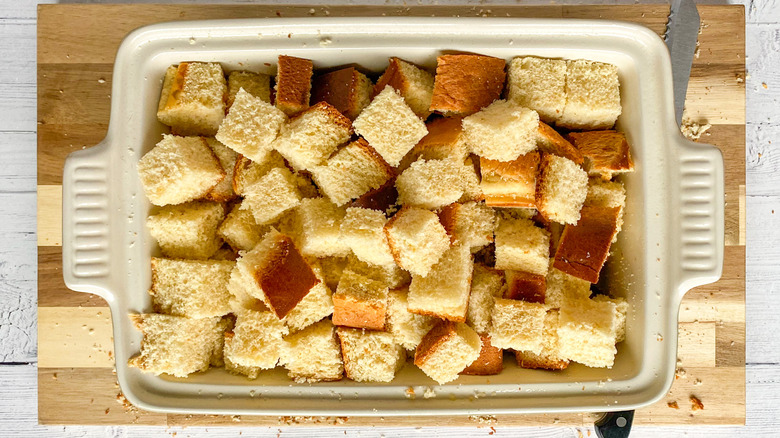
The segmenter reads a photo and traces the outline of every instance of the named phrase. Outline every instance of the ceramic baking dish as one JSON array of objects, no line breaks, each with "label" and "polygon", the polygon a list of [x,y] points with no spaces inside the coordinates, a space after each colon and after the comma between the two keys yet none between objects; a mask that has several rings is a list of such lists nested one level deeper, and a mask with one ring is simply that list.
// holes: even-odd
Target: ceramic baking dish
[{"label": "ceramic baking dish", "polygon": [[[717,280],[722,272],[724,216],[723,159],[714,147],[692,143],[682,137],[674,119],[670,59],[662,39],[644,27],[621,22],[492,18],[312,18],[183,22],[152,25],[132,32],[119,47],[114,68],[111,114],[107,137],[98,146],[71,154],[65,164],[63,190],[63,273],[68,288],[105,297],[112,311],[117,375],[123,392],[132,403],[144,409],[167,412],[293,415],[405,415],[472,414],[628,410],[652,403],[664,395],[673,380],[677,348],[677,316],[681,298],[690,288]],[[472,52],[504,58],[526,55],[570,59],[589,59],[615,64],[619,69],[623,112],[616,126],[628,135],[637,171],[624,177],[628,198],[624,225],[599,288],[630,302],[626,341],[620,344],[613,369],[594,369],[575,364],[561,372],[519,369],[511,359],[500,376],[466,376],[441,387],[412,366],[405,367],[391,384],[356,383],[349,381],[294,385],[279,367],[253,381],[216,369],[184,379],[148,375],[126,365],[129,358],[138,352],[141,335],[131,324],[128,313],[150,311],[150,257],[159,251],[144,226],[149,207],[136,174],[136,162],[159,141],[165,128],[155,117],[165,67],[184,61],[219,61],[226,70],[247,69],[273,74],[278,54],[310,58],[318,69],[354,63],[369,71],[381,72],[391,55],[434,69],[437,54],[456,51]],[[406,393],[411,386],[418,396],[412,399]],[[437,396],[430,398],[420,396],[427,390]]]}]

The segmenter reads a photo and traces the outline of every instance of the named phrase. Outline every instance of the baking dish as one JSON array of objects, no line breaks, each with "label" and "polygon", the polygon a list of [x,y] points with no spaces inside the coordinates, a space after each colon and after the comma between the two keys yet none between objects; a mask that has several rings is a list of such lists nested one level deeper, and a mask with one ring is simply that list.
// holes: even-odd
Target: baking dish
[{"label": "baking dish", "polygon": [[[188,413],[300,415],[432,415],[631,410],[653,402],[665,395],[673,380],[677,347],[677,316],[682,295],[693,287],[718,280],[722,268],[724,237],[723,157],[716,148],[686,141],[674,121],[670,59],[662,39],[646,28],[624,22],[491,18],[311,18],[307,19],[260,19],[165,23],[141,28],[128,35],[119,48],[114,67],[110,125],[105,140],[95,147],[71,154],[65,163],[63,184],[63,274],[68,288],[99,295],[107,301],[112,311],[117,376],[124,394],[134,405],[147,410]],[[183,61],[220,61],[226,70],[247,69],[273,74],[277,55],[284,54],[313,59],[316,69],[356,63],[366,70],[381,72],[390,56],[397,56],[433,69],[437,54],[456,51],[472,52],[509,59],[521,55],[609,62],[619,67],[623,112],[616,125],[629,137],[637,171],[623,177],[628,196],[625,224],[598,287],[630,302],[626,341],[620,344],[613,369],[592,369],[576,364],[561,372],[520,369],[509,359],[502,374],[495,376],[466,376],[440,387],[414,367],[406,366],[391,384],[371,384],[343,381],[303,385],[291,383],[283,369],[272,370],[253,381],[216,369],[184,379],[149,375],[127,366],[127,360],[139,350],[141,335],[132,325],[127,314],[149,311],[150,258],[157,250],[144,225],[149,208],[136,174],[136,163],[159,139],[165,128],[155,117],[164,69]],[[432,389],[436,397],[421,397],[426,389]],[[410,386],[418,396],[408,397]]]}]

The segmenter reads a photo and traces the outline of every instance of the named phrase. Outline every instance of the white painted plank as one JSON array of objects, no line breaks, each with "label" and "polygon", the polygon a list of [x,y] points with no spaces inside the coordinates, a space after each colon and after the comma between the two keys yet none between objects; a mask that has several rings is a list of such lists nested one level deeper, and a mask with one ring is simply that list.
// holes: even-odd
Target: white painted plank
[{"label": "white painted plank", "polygon": [[0,134],[0,180],[0,193],[36,192],[36,132],[9,132]]}]

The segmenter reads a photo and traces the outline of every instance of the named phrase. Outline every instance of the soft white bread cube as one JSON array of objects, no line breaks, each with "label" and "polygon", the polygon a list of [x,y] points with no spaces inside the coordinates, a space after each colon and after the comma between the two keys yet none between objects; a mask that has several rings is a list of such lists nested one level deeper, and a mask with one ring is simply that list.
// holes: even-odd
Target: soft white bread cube
[{"label": "soft white bread cube", "polygon": [[321,281],[314,285],[311,289],[282,320],[291,332],[297,332],[331,315],[334,311],[334,307],[332,297],[332,291],[326,284],[319,261],[313,261],[311,265],[312,270],[317,278]]},{"label": "soft white bread cube", "polygon": [[513,102],[502,100],[497,100],[482,110],[463,119],[463,133],[472,153],[488,159],[502,161],[510,161],[536,149],[537,132],[539,123],[539,116],[537,112],[520,106]]},{"label": "soft white bread cube", "polygon": [[546,277],[546,281],[545,304],[552,308],[560,308],[568,303],[589,298],[591,294],[590,287],[591,283],[587,281],[568,274],[553,267],[553,260],[551,258],[548,273]]},{"label": "soft white bread cube", "polygon": [[320,102],[299,114],[282,125],[278,137],[272,142],[272,147],[280,153],[290,164],[296,170],[309,170],[314,166],[322,164],[339,146],[349,140],[352,130],[351,121],[331,105],[325,102]]},{"label": "soft white bread cube", "polygon": [[231,71],[227,78],[227,109],[231,107],[239,90],[243,89],[251,95],[264,101],[270,103],[270,77],[269,75],[247,71]]},{"label": "soft white bread cube", "polygon": [[137,166],[140,181],[147,197],[152,204],[160,206],[172,204],[179,204],[202,198],[208,194],[226,175],[218,159],[203,137],[182,137],[171,135],[163,135],[163,139],[140,159]]},{"label": "soft white bread cube", "polygon": [[540,172],[537,184],[536,202],[539,212],[547,219],[564,224],[576,224],[580,217],[580,210],[587,196],[588,188],[588,177],[586,172],[571,160],[559,156],[543,153],[540,164]]},{"label": "soft white bread cube", "polygon": [[350,248],[340,236],[340,229],[346,213],[346,209],[335,205],[325,197],[303,199],[296,210],[297,220],[300,227],[300,236],[295,240],[302,254],[311,257],[323,257],[332,256],[343,257],[349,254]]},{"label": "soft white bread cube", "polygon": [[313,167],[311,171],[314,181],[320,189],[333,203],[340,206],[372,189],[377,189],[394,176],[393,170],[377,152],[363,139],[359,139],[342,148],[327,160],[326,164]]},{"label": "soft white bread cube", "polygon": [[566,83],[565,88],[566,102],[562,113],[555,125],[569,129],[607,129],[612,127],[622,111],[620,100],[618,71],[616,66],[609,64],[585,60],[567,61]]},{"label": "soft white bread cube", "polygon": [[230,296],[227,287],[234,262],[210,260],[181,260],[152,257],[151,262],[151,288],[149,292],[151,296],[155,312],[195,318],[202,318],[225,315],[230,312],[229,302]]},{"label": "soft white bread cube", "polygon": [[250,186],[256,182],[270,170],[276,168],[286,167],[284,159],[275,151],[271,151],[263,161],[253,161],[246,157],[239,155],[234,171],[232,184],[234,192],[239,196],[243,196],[245,188]]},{"label": "soft white bread cube", "polygon": [[444,384],[458,378],[460,372],[472,363],[480,356],[481,342],[479,335],[467,325],[450,321],[439,321],[425,336],[416,349],[414,363],[427,375],[440,384]]},{"label": "soft white bread cube", "polygon": [[559,338],[558,334],[559,320],[559,310],[549,310],[546,315],[544,322],[544,328],[542,338],[542,348],[540,352],[536,353],[529,351],[515,351],[515,355],[519,366],[525,368],[538,369],[559,370],[567,368],[569,364],[569,360],[565,357],[561,355]]},{"label": "soft white bread cube", "polygon": [[144,336],[141,343],[140,355],[134,357],[129,360],[129,364],[142,370],[156,375],[169,374],[178,377],[186,377],[190,374],[208,369],[213,357],[216,353],[214,348],[222,344],[221,340],[227,327],[226,321],[218,317],[203,318],[199,319],[159,314],[134,314],[129,317]]},{"label": "soft white bread cube", "polygon": [[494,241],[494,233],[497,223],[497,219],[494,210],[481,202],[454,203],[444,207],[439,213],[440,221],[450,237],[452,243],[464,245],[470,248],[474,252]]},{"label": "soft white bread cube", "polygon": [[345,270],[341,277],[337,288],[332,297],[334,307],[332,321],[334,325],[375,330],[384,330],[386,321],[387,301],[388,288],[383,282],[373,280],[349,270]]},{"label": "soft white bread cube", "polygon": [[212,256],[223,244],[217,233],[217,228],[225,217],[225,208],[223,204],[204,201],[195,201],[184,204],[163,206],[157,213],[148,216],[146,224],[150,233],[156,240],[165,256],[175,258],[206,259]]},{"label": "soft white bread cube", "polygon": [[213,138],[207,136],[206,141],[218,159],[225,173],[225,177],[213,188],[207,193],[206,198],[216,202],[227,202],[233,200],[236,196],[233,189],[232,184],[235,166],[239,155],[234,151]]},{"label": "soft white bread cube", "polygon": [[590,178],[588,185],[588,190],[584,205],[598,207],[619,207],[619,211],[617,221],[617,230],[613,239],[613,244],[617,239],[617,235],[622,229],[626,198],[626,191],[624,185],[620,182],[613,182],[605,181],[599,178]]},{"label": "soft white bread cube", "polygon": [[589,299],[573,301],[560,308],[560,324],[558,331],[560,346],[560,352],[562,356],[590,367],[611,368],[614,363],[614,358],[617,351],[615,345],[617,340],[620,323],[615,303],[608,301],[596,301]]},{"label": "soft white bread cube", "polygon": [[474,265],[469,247],[464,245],[453,245],[443,254],[437,263],[433,266],[425,277],[413,275],[409,289],[408,302],[408,310],[414,313],[432,316],[458,322],[465,322],[471,287],[471,279]]},{"label": "soft white bread cube", "polygon": [[546,275],[549,263],[549,232],[534,225],[533,221],[526,219],[500,219],[495,234],[495,242],[496,248],[495,252],[496,262],[494,266],[498,269],[524,271],[534,274]]},{"label": "soft white bread cube", "polygon": [[514,102],[523,107],[529,108],[538,112],[541,119],[546,122],[551,123],[558,119],[562,114],[566,101],[565,89],[567,66],[565,60],[530,57],[516,57],[510,62],[508,72],[508,92],[507,99]]},{"label": "soft white bread cube", "polygon": [[335,331],[335,327],[329,319],[325,319],[300,331],[285,337],[287,345],[283,352],[280,362],[288,371],[288,375],[298,383],[312,383],[322,381],[334,381],[342,379],[344,370],[341,349]]},{"label": "soft white bread cube", "polygon": [[341,223],[340,230],[340,239],[354,254],[359,260],[374,265],[387,266],[396,265],[383,229],[388,219],[382,211],[357,207],[348,207]]},{"label": "soft white bread cube", "polygon": [[228,284],[227,289],[230,294],[229,303],[230,311],[235,315],[247,310],[261,312],[269,310],[268,306],[263,301],[264,298],[262,292],[253,277],[242,270],[235,266],[231,272]]},{"label": "soft white bread cube", "polygon": [[427,133],[426,125],[412,110],[394,88],[387,85],[360,114],[353,123],[355,132],[365,138],[390,166],[398,166],[401,160]]},{"label": "soft white bread cube", "polygon": [[502,271],[490,268],[480,263],[475,263],[471,283],[471,291],[469,298],[467,317],[466,323],[473,328],[478,333],[483,334],[487,333],[490,326],[492,309],[496,298],[501,298],[504,284],[504,276]]},{"label": "soft white bread cube", "polygon": [[373,280],[378,281],[384,284],[389,288],[399,288],[407,285],[411,282],[411,277],[408,272],[398,267],[395,263],[388,265],[376,265],[364,262],[360,260],[354,255],[350,255],[347,260],[347,264],[343,272],[351,271]]},{"label": "soft white bread cube", "polygon": [[270,369],[276,366],[284,347],[283,337],[289,333],[288,328],[270,311],[261,312],[246,310],[237,314],[235,325],[232,331],[233,335],[230,345],[225,347],[225,356],[233,363],[247,367],[256,367],[262,369]]},{"label": "soft white bread cube", "polygon": [[232,209],[221,223],[217,229],[217,236],[226,242],[235,250],[251,250],[262,238],[265,233],[269,230],[268,226],[257,224],[253,215],[248,209],[242,209],[240,203],[233,206]]},{"label": "soft white bread cube", "polygon": [[544,324],[547,313],[547,306],[543,304],[500,298],[496,298],[491,314],[491,324],[488,331],[493,346],[500,348],[528,351],[538,354],[542,351],[544,336]]},{"label": "soft white bread cube", "polygon": [[428,210],[412,207],[404,207],[389,220],[384,229],[393,256],[399,266],[414,275],[425,277],[433,265],[437,263],[446,250],[450,247],[450,239],[436,214]]},{"label": "soft white bread cube", "polygon": [[233,374],[246,376],[248,378],[252,380],[257,379],[261,373],[262,369],[258,367],[248,367],[239,365],[231,361],[226,352],[232,349],[232,345],[233,333],[228,331],[224,336],[224,366],[227,371]]},{"label": "soft white bread cube", "polygon": [[621,342],[625,340],[626,332],[626,328],[627,314],[629,306],[626,300],[620,297],[614,298],[604,295],[598,294],[593,297],[593,301],[600,302],[610,302],[615,304],[616,317],[617,321],[616,338],[616,342]]},{"label": "soft white bread cube", "polygon": [[398,192],[398,200],[400,204],[430,209],[435,209],[459,200],[464,193],[465,183],[462,172],[462,163],[450,159],[440,160],[430,160],[420,159],[413,163],[397,177],[395,184]]},{"label": "soft white bread cube", "polygon": [[241,209],[247,209],[252,212],[257,224],[263,225],[271,223],[279,219],[282,214],[300,204],[302,198],[297,186],[297,182],[293,174],[286,168],[274,168],[261,177],[256,183],[244,188],[244,200],[241,204]]},{"label": "soft white bread cube", "polygon": [[424,120],[431,114],[430,107],[434,84],[434,78],[432,74],[412,64],[395,57],[391,57],[387,68],[379,79],[374,87],[374,94],[378,94],[385,89],[388,85],[394,88],[404,99],[406,103],[418,117]]},{"label": "soft white bread cube", "polygon": [[260,98],[253,96],[243,89],[238,91],[229,112],[220,125],[216,135],[216,139],[240,154],[258,162],[263,162],[268,154],[272,149],[272,143],[286,119],[285,114],[277,108]]},{"label": "soft white bread cube", "polygon": [[408,288],[390,290],[388,294],[387,317],[386,326],[387,330],[393,337],[395,343],[400,345],[407,350],[414,350],[428,331],[434,326],[438,319],[433,317],[413,313],[408,311]]},{"label": "soft white bread cube", "polygon": [[164,78],[157,114],[158,119],[164,124],[172,127],[172,132],[178,135],[198,135],[213,136],[225,115],[225,100],[227,92],[227,87],[222,67],[217,63],[184,62],[176,66],[169,67]]},{"label": "soft white bread cube", "polygon": [[346,376],[350,379],[357,382],[389,382],[393,380],[397,371],[401,369],[406,361],[406,352],[404,348],[394,342],[392,334],[386,332],[372,331],[342,327],[338,327],[337,332],[340,342]]}]

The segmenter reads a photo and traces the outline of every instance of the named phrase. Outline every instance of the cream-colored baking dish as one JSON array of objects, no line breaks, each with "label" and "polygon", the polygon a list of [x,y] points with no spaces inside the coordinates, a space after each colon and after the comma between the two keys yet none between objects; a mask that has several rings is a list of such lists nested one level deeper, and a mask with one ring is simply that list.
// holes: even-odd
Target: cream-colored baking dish
[{"label": "cream-colored baking dish", "polygon": [[[63,274],[69,288],[105,297],[112,311],[117,374],[123,392],[132,403],[144,409],[169,412],[295,415],[396,415],[471,414],[626,410],[646,405],[662,397],[672,383],[676,359],[677,317],[681,298],[690,288],[717,280],[722,270],[724,216],[723,161],[718,149],[685,141],[674,121],[670,57],[660,37],[643,27],[623,22],[484,18],[314,18],[181,22],[153,25],[131,32],[120,46],[114,68],[111,115],[107,136],[99,146],[71,154],[65,164],[63,190]],[[570,59],[589,59],[615,64],[619,69],[623,113],[617,122],[631,143],[637,171],[622,178],[629,193],[624,225],[599,288],[614,295],[626,297],[630,306],[626,341],[620,344],[613,369],[594,369],[574,364],[562,373],[520,369],[509,359],[502,374],[493,377],[464,376],[449,384],[438,386],[413,366],[406,366],[391,384],[370,384],[347,381],[300,385],[292,383],[282,369],[273,370],[252,381],[216,369],[184,379],[148,375],[127,366],[127,360],[138,351],[141,336],[128,319],[128,313],[149,311],[150,258],[158,249],[144,226],[149,207],[137,178],[136,163],[166,132],[155,116],[165,67],[184,61],[219,61],[227,70],[246,69],[273,74],[278,54],[311,58],[318,69],[354,63],[369,71],[380,72],[391,55],[434,69],[437,54],[456,51],[472,52],[504,58],[526,55]],[[433,399],[420,396],[430,387],[436,395]],[[411,386],[418,396],[407,397]]]}]

